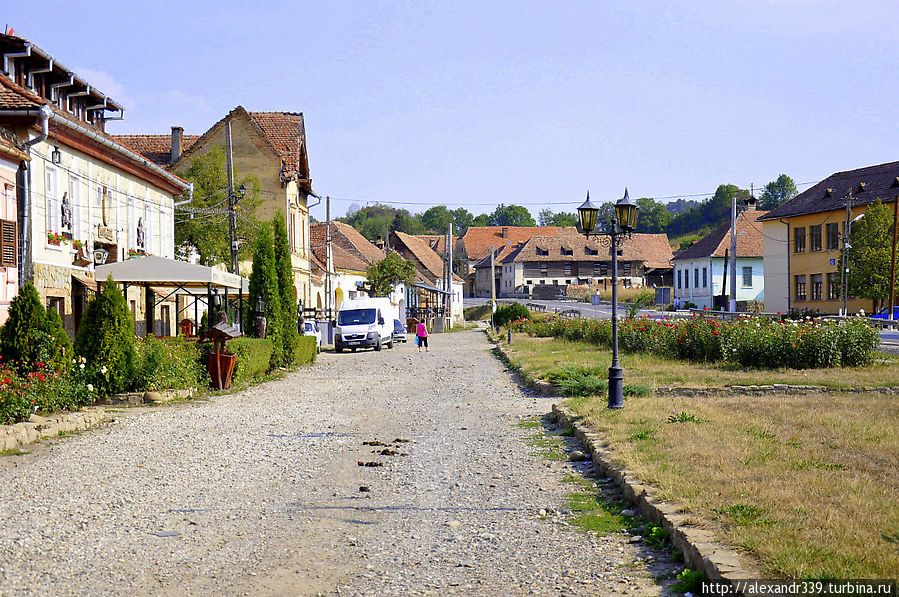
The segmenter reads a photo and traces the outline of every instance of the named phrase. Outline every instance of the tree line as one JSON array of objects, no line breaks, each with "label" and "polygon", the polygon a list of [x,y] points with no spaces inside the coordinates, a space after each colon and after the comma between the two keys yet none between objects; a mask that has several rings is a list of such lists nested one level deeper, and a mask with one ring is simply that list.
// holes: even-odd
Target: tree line
[{"label": "tree line", "polygon": [[[454,235],[463,235],[469,227],[498,226],[578,226],[577,212],[555,211],[547,207],[539,211],[536,220],[525,206],[500,204],[490,213],[475,215],[463,207],[451,209],[443,205],[434,206],[416,215],[406,209],[380,204],[362,207],[352,204],[346,216],[337,220],[350,224],[371,241],[384,237],[394,230],[410,234],[445,234],[452,223]],[[640,208],[637,233],[666,233],[673,238],[691,235],[687,243],[729,220],[731,200],[735,197],[739,201],[749,196],[750,191],[731,184],[721,184],[710,199],[702,201],[684,199],[663,203],[646,196],[635,201]],[[778,178],[765,186],[758,202],[758,209],[769,210],[793,198],[798,192],[794,181],[787,174],[781,174]],[[606,202],[599,205],[598,225],[602,231],[609,228],[615,202]]]}]

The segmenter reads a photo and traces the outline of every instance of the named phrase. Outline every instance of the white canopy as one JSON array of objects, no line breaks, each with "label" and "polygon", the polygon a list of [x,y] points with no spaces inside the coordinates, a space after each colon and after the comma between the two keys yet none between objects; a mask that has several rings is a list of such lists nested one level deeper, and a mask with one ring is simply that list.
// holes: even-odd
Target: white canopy
[{"label": "white canopy", "polygon": [[210,267],[156,256],[145,256],[141,257],[133,257],[124,261],[95,267],[95,280],[104,281],[111,275],[115,282],[131,285],[144,285],[158,287],[179,287],[185,289],[194,289],[223,288],[241,290],[248,288],[248,279]]}]

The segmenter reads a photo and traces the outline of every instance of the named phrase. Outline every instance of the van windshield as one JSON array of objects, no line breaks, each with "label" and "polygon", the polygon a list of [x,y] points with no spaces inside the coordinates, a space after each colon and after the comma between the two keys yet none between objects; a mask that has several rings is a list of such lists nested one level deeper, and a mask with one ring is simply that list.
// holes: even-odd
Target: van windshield
[{"label": "van windshield", "polygon": [[371,324],[375,322],[376,314],[376,309],[372,308],[366,309],[342,310],[338,312],[338,318],[337,322],[339,326],[354,325]]}]

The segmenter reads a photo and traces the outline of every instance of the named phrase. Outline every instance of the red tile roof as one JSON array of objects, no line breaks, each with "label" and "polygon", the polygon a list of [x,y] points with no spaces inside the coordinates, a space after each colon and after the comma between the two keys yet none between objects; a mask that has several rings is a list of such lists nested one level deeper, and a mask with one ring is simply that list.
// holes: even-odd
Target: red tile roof
[{"label": "red tile roof", "polygon": [[304,118],[302,113],[284,112],[249,112],[250,116],[263,132],[266,138],[280,156],[285,165],[287,171],[291,172],[295,171],[305,174],[301,171],[306,167],[301,163],[301,146],[305,141]]},{"label": "red tile roof", "polygon": [[[171,156],[171,135],[112,135],[116,141],[130,148],[156,164],[164,167],[169,165]],[[182,135],[182,152],[188,150],[200,137],[199,135]]]},{"label": "red tile roof", "polygon": [[[422,240],[416,236],[407,234],[399,231],[393,231],[391,234],[393,238],[401,244],[402,247],[392,246],[406,257],[411,256],[415,258],[421,266],[418,271],[423,274],[428,278],[435,282],[443,277],[443,273],[444,261],[442,257],[432,250],[426,241]],[[462,281],[459,277],[454,274],[454,281]]]},{"label": "red tile roof", "polygon": [[[764,241],[761,222],[755,220],[766,215],[767,211],[750,210],[744,212],[739,215],[736,222],[737,242],[737,257],[762,257],[764,253],[763,249]],[[724,257],[725,250],[729,250],[731,245],[730,234],[731,227],[729,222],[724,224],[676,255],[673,260],[686,260],[710,257]]]},{"label": "red tile roof", "polygon": [[[579,234],[564,234],[553,236],[534,236],[518,248],[512,250],[502,257],[502,262],[567,262],[604,261],[610,259],[610,247],[602,245],[600,240],[595,237],[588,238]],[[617,258],[622,261],[641,262],[648,268],[671,268],[672,253],[666,234],[649,234],[635,233],[624,239],[620,246],[621,255]],[[573,254],[564,256],[561,251],[563,247]],[[537,255],[538,248],[548,255]],[[595,251],[595,255],[588,253],[587,249]]]},{"label": "red tile roof", "polygon": [[40,107],[46,100],[28,90],[20,87],[5,77],[0,76],[0,109],[31,109]]},{"label": "red tile roof", "polygon": [[[331,221],[332,256],[336,255],[333,251],[333,247],[337,246],[359,259],[367,265],[379,261],[384,258],[385,254],[351,226],[341,222]],[[327,222],[322,222],[310,224],[310,239],[313,251],[326,246],[327,240]]]},{"label": "red tile roof", "polygon": [[[427,235],[412,235],[427,243],[430,248],[440,255],[445,254],[445,235],[434,234],[434,235],[429,234]],[[454,248],[456,244],[460,237],[454,235],[452,242]]]},{"label": "red tile roof", "polygon": [[[487,227],[469,227],[459,244],[461,250],[468,260],[479,260],[489,256],[491,246],[497,247],[511,243],[513,246],[527,241],[533,236],[552,236],[560,234],[576,234],[578,230],[574,227],[543,226],[539,227],[515,227],[489,226]],[[506,235],[502,236],[505,229]]]}]

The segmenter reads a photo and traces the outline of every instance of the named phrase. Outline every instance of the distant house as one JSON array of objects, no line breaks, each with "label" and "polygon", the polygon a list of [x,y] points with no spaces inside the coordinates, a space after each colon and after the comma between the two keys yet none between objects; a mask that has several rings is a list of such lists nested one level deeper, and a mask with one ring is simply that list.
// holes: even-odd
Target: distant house
[{"label": "distant house", "polygon": [[[609,285],[611,281],[611,249],[596,238],[570,233],[550,236],[533,236],[518,246],[509,245],[498,252],[494,259],[495,270],[493,279],[499,297],[532,295],[534,286],[556,286],[563,288],[572,285]],[[665,285],[671,278],[671,251],[666,234],[633,234],[626,238],[618,249],[618,283],[625,286]],[[476,265],[477,296],[490,296],[490,261],[489,254]]]},{"label": "distant house", "polygon": [[448,315],[454,323],[461,323],[463,319],[463,278],[453,274],[449,289],[444,282],[444,258],[433,250],[427,242],[415,236],[396,231],[392,231],[389,240],[389,247],[397,252],[406,259],[415,263],[418,277],[415,287],[414,294],[407,288],[407,304],[410,309],[423,308],[439,309],[444,303],[443,297],[448,298],[450,307]]},{"label": "distant house", "polygon": [[[238,106],[201,135],[184,135],[182,127],[172,127],[171,135],[115,135],[117,140],[139,152],[145,157],[172,172],[178,172],[188,168],[192,160],[215,147],[225,147],[226,123],[231,125],[233,163],[239,176],[255,175],[260,182],[262,201],[255,214],[261,221],[270,221],[279,209],[284,215],[291,252],[293,275],[298,299],[306,305],[314,304],[314,291],[310,283],[311,269],[310,259],[308,198],[312,191],[308,162],[303,114],[291,112],[249,112],[243,106]],[[241,264],[241,274],[249,275],[250,263]]]},{"label": "distant house", "polygon": [[311,249],[316,262],[314,269],[321,268],[322,282],[315,287],[315,299],[313,305],[316,309],[338,308],[344,299],[357,297],[360,293],[359,285],[367,280],[366,273],[368,267],[384,258],[384,251],[375,246],[351,226],[341,222],[331,221],[331,267],[330,274],[331,300],[327,301],[324,279],[327,275],[327,223],[323,222],[311,224]]},{"label": "distant house", "polygon": [[577,227],[542,226],[536,227],[489,226],[485,227],[469,227],[464,235],[456,241],[454,259],[459,265],[457,272],[465,282],[464,290],[465,296],[477,296],[474,266],[489,256],[492,247],[496,252],[504,246],[519,246],[534,236],[553,236],[561,234],[577,234]]},{"label": "distant house", "polygon": [[[135,254],[151,254],[163,257],[174,257],[174,201],[191,193],[192,185],[128,148],[105,132],[107,120],[122,118],[122,106],[31,42],[13,35],[0,35],[0,53],[4,74],[0,75],[0,123],[22,140],[29,159],[18,163],[17,199],[19,207],[17,267],[20,281],[32,280],[48,306],[58,311],[70,336],[75,334],[90,294],[96,290],[93,265],[121,261]],[[126,295],[140,335],[146,301],[145,290],[131,287]],[[152,332],[165,335],[173,331],[174,307],[164,302],[153,307],[159,327]]]},{"label": "distant house", "polygon": [[[838,265],[847,223],[865,212],[868,206],[878,198],[885,204],[894,203],[899,195],[899,162],[891,162],[833,174],[760,218],[764,233],[765,306],[767,311],[809,310],[829,314],[838,313],[841,307],[841,278]],[[870,301],[848,296],[847,306],[849,313],[874,307]],[[847,219],[847,203],[850,215]]]},{"label": "distant house", "polygon": [[19,230],[18,217],[18,203],[16,189],[16,178],[20,163],[30,161],[30,157],[25,151],[20,140],[9,131],[0,127],[0,182],[3,194],[0,200],[0,326],[6,321],[11,300],[16,296],[19,288],[18,266],[19,262],[18,247],[18,234]]},{"label": "distant house", "polygon": [[[692,302],[698,308],[710,308],[727,307],[727,301],[720,303],[722,292],[729,296],[731,284],[725,278],[730,275],[729,260],[734,258],[729,252],[731,245],[731,226],[728,222],[674,256],[674,297],[680,299],[681,304]],[[736,300],[740,311],[747,301],[763,301],[765,294],[765,286],[762,225],[755,220],[767,213],[750,209],[740,214],[736,220],[737,248],[736,256],[737,290]]]}]

